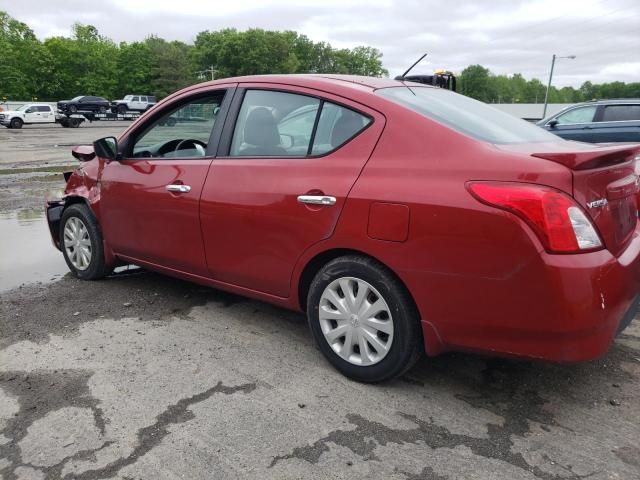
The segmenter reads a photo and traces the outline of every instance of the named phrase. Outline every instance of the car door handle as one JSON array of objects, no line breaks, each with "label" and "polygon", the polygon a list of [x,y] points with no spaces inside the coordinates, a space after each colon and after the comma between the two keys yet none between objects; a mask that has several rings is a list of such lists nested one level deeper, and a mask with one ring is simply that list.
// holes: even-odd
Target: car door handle
[{"label": "car door handle", "polygon": [[303,204],[322,205],[330,206],[336,204],[336,198],[332,196],[320,195],[301,195],[297,197],[298,202]]},{"label": "car door handle", "polygon": [[172,192],[182,193],[186,193],[190,192],[191,188],[189,185],[179,184],[170,184],[165,187],[167,191]]}]

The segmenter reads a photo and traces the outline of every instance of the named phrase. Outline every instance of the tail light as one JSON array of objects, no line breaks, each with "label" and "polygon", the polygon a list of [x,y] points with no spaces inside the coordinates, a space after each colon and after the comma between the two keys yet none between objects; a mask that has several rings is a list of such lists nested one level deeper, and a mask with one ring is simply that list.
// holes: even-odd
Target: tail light
[{"label": "tail light", "polygon": [[512,213],[523,219],[535,232],[547,251],[554,253],[578,253],[602,249],[602,243],[595,228],[586,214],[573,198],[553,188],[539,185],[502,182],[472,182],[467,185],[469,190],[474,197],[483,203]]}]

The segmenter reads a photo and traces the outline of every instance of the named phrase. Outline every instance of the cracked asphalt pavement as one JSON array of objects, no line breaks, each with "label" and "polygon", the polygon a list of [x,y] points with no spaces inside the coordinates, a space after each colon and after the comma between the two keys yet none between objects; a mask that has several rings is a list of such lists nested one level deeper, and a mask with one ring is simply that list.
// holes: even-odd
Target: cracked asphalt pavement
[{"label": "cracked asphalt pavement", "polygon": [[[97,282],[85,282],[63,275],[58,281],[26,284],[0,292],[0,478],[4,480],[51,479],[327,479],[583,479],[639,479],[640,475],[640,322],[636,319],[602,360],[576,365],[559,365],[457,354],[422,360],[401,379],[379,385],[365,385],[350,381],[332,369],[314,345],[303,316],[251,300],[133,268]],[[17,177],[0,175],[0,188]],[[44,239],[51,256],[61,255]],[[29,177],[19,177],[27,190]]]}]

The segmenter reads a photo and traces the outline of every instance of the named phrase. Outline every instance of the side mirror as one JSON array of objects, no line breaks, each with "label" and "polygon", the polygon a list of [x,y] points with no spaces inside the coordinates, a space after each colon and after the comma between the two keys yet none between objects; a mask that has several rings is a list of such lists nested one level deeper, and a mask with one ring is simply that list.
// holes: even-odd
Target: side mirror
[{"label": "side mirror", "polygon": [[25,113],[33,113],[33,110],[30,108],[29,108],[25,110]]},{"label": "side mirror", "polygon": [[557,119],[553,119],[547,123],[547,126],[551,128],[555,128],[558,123],[559,123]]},{"label": "side mirror", "polygon": [[72,155],[81,162],[90,161],[96,156],[94,149],[89,145],[82,145],[72,148]]},{"label": "side mirror", "polygon": [[98,157],[103,158],[109,160],[119,160],[117,139],[114,137],[105,137],[97,140],[93,143],[93,149],[95,153]]}]

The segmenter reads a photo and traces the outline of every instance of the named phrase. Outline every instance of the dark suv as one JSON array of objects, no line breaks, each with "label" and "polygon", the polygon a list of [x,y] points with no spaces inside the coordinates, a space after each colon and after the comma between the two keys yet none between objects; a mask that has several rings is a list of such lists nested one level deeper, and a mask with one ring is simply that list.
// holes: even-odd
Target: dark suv
[{"label": "dark suv", "polygon": [[91,96],[79,96],[69,100],[59,101],[57,104],[58,111],[62,113],[74,113],[78,111],[101,113],[106,113],[110,106],[110,102],[103,97]]},{"label": "dark suv", "polygon": [[537,123],[538,125],[563,138],[570,140],[595,143],[602,142],[640,142],[640,99],[623,99],[619,100],[610,100],[592,101],[573,105]]}]

